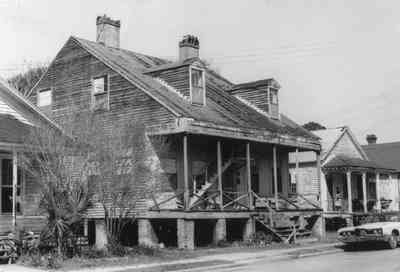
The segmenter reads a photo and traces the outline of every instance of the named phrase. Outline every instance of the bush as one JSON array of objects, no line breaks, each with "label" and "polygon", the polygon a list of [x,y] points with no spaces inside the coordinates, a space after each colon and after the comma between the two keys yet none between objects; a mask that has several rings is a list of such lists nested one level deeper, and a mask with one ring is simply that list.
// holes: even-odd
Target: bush
[{"label": "bush", "polygon": [[63,258],[53,251],[45,254],[42,254],[38,251],[32,254],[25,254],[20,257],[18,261],[20,263],[28,266],[37,267],[43,267],[49,269],[58,269],[62,267]]},{"label": "bush", "polygon": [[108,257],[109,255],[106,249],[97,249],[93,247],[87,249],[82,251],[82,257],[89,259],[95,259]]},{"label": "bush", "polygon": [[107,246],[108,253],[113,256],[122,257],[126,256],[129,252],[128,248],[127,248],[119,243],[120,242],[112,241]]},{"label": "bush", "polygon": [[154,247],[144,246],[136,246],[129,249],[129,255],[140,255],[151,256],[155,256],[159,254],[160,254],[160,249]]}]

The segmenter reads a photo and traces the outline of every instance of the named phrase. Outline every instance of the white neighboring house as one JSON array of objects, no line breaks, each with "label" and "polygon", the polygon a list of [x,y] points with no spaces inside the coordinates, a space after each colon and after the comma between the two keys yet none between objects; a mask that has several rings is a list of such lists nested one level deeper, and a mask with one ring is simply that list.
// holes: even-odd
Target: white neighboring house
[{"label": "white neighboring house", "polygon": [[321,155],[321,181],[318,185],[316,155],[310,152],[289,153],[289,158],[292,189],[297,193],[316,199],[320,202],[324,212],[325,218],[337,217],[350,218],[354,215],[381,212],[399,211],[399,184],[398,172],[392,166],[377,162],[369,158],[367,154],[348,127],[340,127],[312,132],[320,138],[322,150]]}]

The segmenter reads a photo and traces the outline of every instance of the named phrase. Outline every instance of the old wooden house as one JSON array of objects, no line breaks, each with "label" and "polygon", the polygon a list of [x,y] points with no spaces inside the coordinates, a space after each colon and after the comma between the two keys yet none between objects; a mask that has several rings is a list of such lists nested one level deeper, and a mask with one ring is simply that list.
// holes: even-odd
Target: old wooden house
[{"label": "old wooden house", "polygon": [[0,78],[0,236],[4,236],[17,228],[33,231],[40,231],[43,225],[45,219],[40,213],[38,208],[39,190],[37,181],[34,179],[20,167],[19,159],[19,154],[24,151],[24,137],[29,136],[29,129],[34,126],[38,127],[49,126],[56,127],[56,125],[35,106],[33,105],[21,94],[8,85],[6,81]]},{"label": "old wooden house", "polygon": [[[275,239],[286,241],[293,240],[294,236],[309,235],[312,231],[320,236],[323,232],[320,222],[321,210],[318,198],[307,198],[292,190],[289,175],[289,153],[297,150],[314,152],[318,162],[320,149],[318,138],[295,123],[280,111],[279,98],[280,85],[272,78],[251,82],[235,84],[208,68],[199,57],[200,47],[199,40],[192,35],[185,36],[179,43],[179,60],[171,61],[122,49],[119,40],[120,22],[104,16],[97,18],[97,41],[92,41],[75,37],[70,37],[51,63],[47,71],[28,95],[56,123],[73,105],[97,111],[112,128],[113,123],[123,119],[138,120],[146,125],[147,136],[164,135],[174,143],[167,154],[155,154],[159,169],[164,175],[158,181],[160,185],[151,199],[144,199],[137,212],[137,225],[125,234],[134,237],[142,244],[153,244],[162,243],[187,248],[227,239],[232,240],[250,237],[258,230],[266,232]],[[87,231],[99,247],[104,245],[104,227],[101,213],[95,206],[87,212]],[[314,188],[317,195],[320,188]]]},{"label": "old wooden house", "polygon": [[[341,225],[334,223],[341,219],[348,224],[359,223],[360,219],[372,214],[378,214],[399,211],[399,185],[398,174],[392,165],[376,159],[368,149],[362,147],[348,127],[340,127],[332,129],[313,131],[321,140],[322,151],[321,156],[321,169],[320,200],[324,213],[324,217],[328,223],[327,229],[332,229]],[[290,170],[293,184],[301,194],[317,197],[317,170],[315,157],[311,152],[290,153]]]}]

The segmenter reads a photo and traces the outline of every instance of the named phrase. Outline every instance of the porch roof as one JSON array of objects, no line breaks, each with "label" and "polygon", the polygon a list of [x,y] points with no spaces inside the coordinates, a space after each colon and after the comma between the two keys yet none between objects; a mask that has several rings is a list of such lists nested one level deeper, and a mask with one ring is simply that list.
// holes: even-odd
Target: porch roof
[{"label": "porch roof", "polygon": [[390,168],[379,164],[373,161],[356,158],[349,157],[341,155],[338,155],[326,163],[323,167],[324,170],[332,170],[336,171],[339,170],[364,170],[390,172],[395,172],[395,169]]}]

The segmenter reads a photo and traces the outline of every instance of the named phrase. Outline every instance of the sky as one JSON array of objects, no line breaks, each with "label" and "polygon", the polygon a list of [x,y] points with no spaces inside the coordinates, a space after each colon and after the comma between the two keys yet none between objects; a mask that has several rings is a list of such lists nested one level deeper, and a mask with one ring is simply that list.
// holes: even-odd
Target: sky
[{"label": "sky", "polygon": [[121,48],[176,60],[178,53],[178,43],[184,34],[198,35],[200,42],[200,57],[210,63],[212,67],[234,83],[245,82],[274,77],[282,87],[279,94],[281,111],[300,124],[310,121],[316,121],[330,128],[347,125],[351,128],[361,143],[365,143],[366,134],[376,133],[379,142],[400,141],[400,107],[396,106],[400,98],[400,1],[338,0],[201,0],[87,0],[83,1],[73,0],[64,1],[50,0],[0,0],[0,76],[7,77],[36,65],[49,63],[71,35],[94,40],[96,28],[95,23],[96,16],[106,14],[112,18],[121,20]]}]

